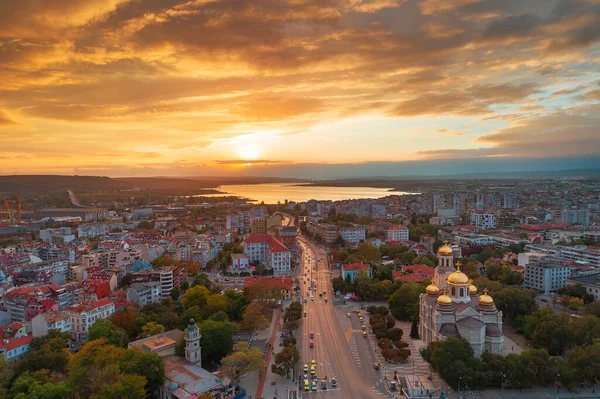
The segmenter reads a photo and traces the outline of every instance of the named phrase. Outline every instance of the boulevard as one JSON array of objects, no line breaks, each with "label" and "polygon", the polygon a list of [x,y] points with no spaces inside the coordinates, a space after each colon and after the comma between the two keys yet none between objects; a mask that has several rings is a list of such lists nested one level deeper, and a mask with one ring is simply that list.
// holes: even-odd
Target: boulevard
[{"label": "boulevard", "polygon": [[[311,361],[316,360],[316,373],[318,380],[316,391],[302,392],[308,398],[339,398],[360,399],[390,397],[382,383],[384,370],[374,371],[373,363],[378,361],[366,337],[362,336],[361,325],[356,314],[352,312],[352,307],[347,305],[335,306],[333,302],[334,295],[331,285],[332,272],[328,263],[326,251],[313,242],[301,240],[304,250],[303,269],[299,276],[302,300],[306,316],[299,331],[298,339],[301,352],[301,359],[299,367],[300,381],[300,388],[304,390],[304,373],[311,379],[310,371],[306,374],[302,371],[305,364],[310,368]],[[327,381],[327,389],[323,390],[320,383],[324,377]],[[310,347],[310,332],[314,333],[314,348]],[[337,379],[337,387],[331,387],[331,378]],[[307,288],[312,285],[310,294]],[[351,317],[345,316],[350,311]],[[365,316],[364,323],[368,322]]]}]

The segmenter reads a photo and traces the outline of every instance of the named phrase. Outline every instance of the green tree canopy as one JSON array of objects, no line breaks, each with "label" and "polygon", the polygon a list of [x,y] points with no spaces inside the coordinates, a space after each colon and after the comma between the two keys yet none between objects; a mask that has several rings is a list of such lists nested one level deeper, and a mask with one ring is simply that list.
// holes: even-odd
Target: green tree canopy
[{"label": "green tree canopy", "polygon": [[233,353],[225,357],[221,361],[223,374],[230,378],[233,384],[237,385],[239,382],[242,376],[251,371],[262,371],[266,366],[265,360],[263,358],[263,353],[257,348],[249,348],[247,343],[243,342],[236,344]]},{"label": "green tree canopy", "polygon": [[159,334],[163,333],[165,331],[164,326],[161,325],[152,321],[151,321],[147,323],[142,327],[139,337],[141,339],[153,336]]},{"label": "green tree canopy", "polygon": [[181,299],[182,306],[187,309],[193,306],[198,306],[201,310],[207,305],[209,294],[209,290],[203,286],[197,285],[193,286],[184,293]]},{"label": "green tree canopy", "polygon": [[270,321],[267,319],[263,313],[263,307],[259,302],[254,302],[249,305],[246,308],[243,315],[242,328],[253,331],[253,332],[262,330],[266,328],[270,325]]},{"label": "green tree canopy", "polygon": [[110,320],[104,319],[97,319],[94,323],[89,329],[88,336],[88,341],[91,341],[102,338],[106,339],[108,344],[117,346],[121,347],[125,347],[128,343],[128,339],[127,335],[124,330],[114,325]]},{"label": "green tree canopy", "polygon": [[204,360],[218,362],[230,352],[233,348],[233,336],[237,331],[237,325],[227,321],[221,322],[210,320],[206,320],[199,325],[200,331],[202,338],[202,356]]},{"label": "green tree canopy", "polygon": [[280,352],[275,355],[275,362],[272,366],[272,372],[281,376],[285,376],[289,379],[289,373],[294,370],[294,366],[299,362],[300,358],[300,354],[298,350],[295,346],[288,346],[283,348]]}]

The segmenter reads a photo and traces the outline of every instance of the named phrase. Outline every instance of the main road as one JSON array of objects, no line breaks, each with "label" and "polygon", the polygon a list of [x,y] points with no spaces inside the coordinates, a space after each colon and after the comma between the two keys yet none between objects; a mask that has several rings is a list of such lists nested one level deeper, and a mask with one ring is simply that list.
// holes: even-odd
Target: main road
[{"label": "main road", "polygon": [[[303,271],[297,276],[301,282],[302,300],[306,314],[303,320],[300,338],[301,356],[300,373],[301,389],[304,389],[304,373],[311,379],[310,372],[303,373],[304,364],[308,365],[309,371],[311,361],[316,360],[316,375],[318,376],[317,391],[303,392],[308,397],[318,399],[364,399],[388,397],[385,387],[381,384],[383,375],[373,369],[373,362],[377,360],[372,348],[369,344],[369,338],[362,338],[361,327],[356,314],[352,312],[350,317],[346,317],[346,313],[352,311],[349,306],[333,306],[333,295],[331,283],[332,274],[328,264],[326,251],[312,242],[301,239],[301,244],[304,248]],[[323,378],[327,378],[327,389],[323,390],[320,383]],[[331,387],[331,378],[337,378],[337,387]],[[314,333],[314,339],[310,338],[310,332]],[[314,342],[314,347],[310,348],[310,341]]]}]

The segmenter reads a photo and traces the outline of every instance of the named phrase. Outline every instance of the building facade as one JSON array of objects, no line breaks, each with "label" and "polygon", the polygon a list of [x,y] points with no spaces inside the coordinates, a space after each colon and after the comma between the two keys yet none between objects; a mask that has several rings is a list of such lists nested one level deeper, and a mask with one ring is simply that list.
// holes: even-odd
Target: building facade
[{"label": "building facade", "polygon": [[523,286],[526,288],[533,289],[542,294],[556,293],[561,288],[565,287],[566,281],[570,276],[571,272],[571,267],[547,261],[543,261],[538,263],[533,263],[525,265],[525,276]]},{"label": "building facade", "polygon": [[392,226],[394,227],[390,227],[387,231],[387,240],[390,241],[398,242],[403,241],[408,241],[409,239],[409,229],[404,226]]},{"label": "building facade", "polygon": [[[497,310],[492,297],[487,295],[487,291],[479,295],[478,290],[460,269],[460,262],[454,270],[452,250],[447,243],[438,250],[439,266],[435,269],[434,281],[420,297],[420,309],[419,336],[426,344],[452,337],[462,337],[470,344],[474,351],[475,356],[480,356],[485,351],[495,354],[502,354],[504,341],[502,331],[502,312]],[[450,274],[446,274],[449,269],[453,270]]]}]

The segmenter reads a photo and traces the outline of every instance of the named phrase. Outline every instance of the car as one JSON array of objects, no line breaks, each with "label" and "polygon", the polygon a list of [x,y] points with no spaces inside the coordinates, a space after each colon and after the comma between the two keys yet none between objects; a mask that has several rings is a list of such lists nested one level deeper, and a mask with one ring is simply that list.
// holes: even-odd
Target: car
[{"label": "car", "polygon": [[314,348],[314,342],[312,341],[310,341],[310,345],[309,343],[310,348]]},{"label": "car", "polygon": [[375,370],[379,370],[380,368],[380,363],[374,363],[373,366]]},{"label": "car", "polygon": [[315,381],[313,381],[312,384],[312,391],[317,391],[317,385]]},{"label": "car", "polygon": [[325,303],[328,303],[328,299],[326,297],[325,299]]},{"label": "car", "polygon": [[326,295],[326,290],[324,290],[323,293],[323,295]]},{"label": "car", "polygon": [[312,379],[314,382],[318,382],[318,378],[315,374],[313,377],[312,375]]},{"label": "car", "polygon": [[351,313],[347,313],[346,315],[347,317],[351,317]]},{"label": "car", "polygon": [[311,361],[311,365],[316,366],[316,362],[313,358]]},{"label": "car", "polygon": [[321,382],[321,388],[322,390],[326,390],[327,388],[327,381],[326,379],[322,379]]},{"label": "car", "polygon": [[311,338],[314,338],[315,335],[314,332],[311,331],[309,334],[310,339]]},{"label": "car", "polygon": [[310,297],[311,302],[312,301],[314,301],[314,297],[312,294]]},{"label": "car", "polygon": [[311,366],[310,374],[313,376],[316,375],[316,371],[315,366]]},{"label": "car", "polygon": [[332,387],[336,387],[337,386],[337,382],[336,378],[332,378],[331,381],[331,385]]},{"label": "car", "polygon": [[319,297],[322,297],[322,294],[320,292]]},{"label": "car", "polygon": [[367,337],[367,332],[366,331],[362,331],[362,333],[363,337]]},{"label": "car", "polygon": [[304,312],[304,317],[307,317],[307,312]]},{"label": "car", "polygon": [[353,309],[352,311],[353,313],[357,313],[357,314],[361,312],[357,309]]},{"label": "car", "polygon": [[308,373],[309,367],[308,369],[308,364],[304,364],[303,372],[304,371],[306,373]]},{"label": "car", "polygon": [[361,328],[361,330],[365,331],[366,329],[365,325],[362,325]]},{"label": "car", "polygon": [[306,380],[304,382],[304,390],[306,391],[310,391],[310,387],[309,382],[310,381]]}]

